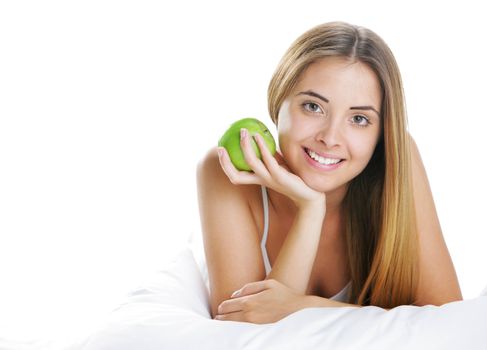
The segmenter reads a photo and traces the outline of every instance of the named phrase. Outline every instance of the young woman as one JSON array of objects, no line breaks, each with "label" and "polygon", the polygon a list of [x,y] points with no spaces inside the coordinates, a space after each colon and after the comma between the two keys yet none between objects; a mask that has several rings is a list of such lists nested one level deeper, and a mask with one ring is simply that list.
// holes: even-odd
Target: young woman
[{"label": "young woman", "polygon": [[[272,157],[260,136],[241,131],[241,146],[252,172],[239,171],[233,166],[225,149],[212,148],[198,165],[197,175],[200,216],[210,284],[211,313],[216,319],[262,323],[274,322],[305,307],[377,306],[388,309],[401,305],[438,305],[463,299],[455,270],[442,234],[427,177],[416,145],[408,132],[401,77],[393,54],[381,38],[368,29],[340,22],[331,22],[311,29],[296,40],[285,54],[271,80],[268,90],[268,105],[271,118],[277,128],[279,151]],[[252,137],[261,149],[263,160],[257,159],[251,148]]]}]

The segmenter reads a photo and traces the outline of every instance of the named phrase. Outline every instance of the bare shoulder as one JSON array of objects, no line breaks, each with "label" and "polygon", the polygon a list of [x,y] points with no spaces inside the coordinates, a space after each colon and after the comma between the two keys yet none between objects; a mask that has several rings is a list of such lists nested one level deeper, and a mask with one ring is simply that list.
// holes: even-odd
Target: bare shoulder
[{"label": "bare shoulder", "polygon": [[210,299],[212,316],[216,315],[216,309],[221,302],[229,298],[232,293],[247,283],[264,279],[265,274],[260,247],[258,232],[248,200],[249,190],[255,190],[255,185],[236,185],[231,183],[221,167],[218,157],[216,147],[210,149],[198,163],[197,168],[197,191],[202,233],[208,269],[210,286]]},{"label": "bare shoulder", "polygon": [[419,149],[411,135],[410,136],[412,169],[413,191],[420,249],[420,279],[418,289],[416,305],[425,305],[429,304],[438,305],[458,300],[462,300],[462,296],[458,280],[453,263],[443,236],[432,193],[424,165],[420,155]]},{"label": "bare shoulder", "polygon": [[217,147],[211,147],[199,161],[197,167],[197,181],[198,191],[205,194],[210,195],[211,196],[203,199],[208,199],[212,198],[211,195],[228,195],[227,199],[232,201],[245,202],[250,206],[255,202],[256,196],[260,191],[260,185],[236,185],[232,183],[224,172],[220,164],[217,152]]}]

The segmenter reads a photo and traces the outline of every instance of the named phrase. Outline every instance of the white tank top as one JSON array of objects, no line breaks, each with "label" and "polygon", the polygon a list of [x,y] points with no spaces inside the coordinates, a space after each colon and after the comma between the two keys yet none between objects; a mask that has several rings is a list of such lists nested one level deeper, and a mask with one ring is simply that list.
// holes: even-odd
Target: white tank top
[{"label": "white tank top", "polygon": [[[266,245],[268,233],[269,218],[268,215],[268,204],[267,191],[265,186],[261,185],[263,199],[264,217],[264,231],[262,237],[261,246],[262,254],[266,273],[266,277],[271,270],[271,266],[266,249]],[[341,291],[334,296],[328,299],[337,301],[346,302],[348,301],[347,295],[350,287],[351,282],[349,282]]]}]

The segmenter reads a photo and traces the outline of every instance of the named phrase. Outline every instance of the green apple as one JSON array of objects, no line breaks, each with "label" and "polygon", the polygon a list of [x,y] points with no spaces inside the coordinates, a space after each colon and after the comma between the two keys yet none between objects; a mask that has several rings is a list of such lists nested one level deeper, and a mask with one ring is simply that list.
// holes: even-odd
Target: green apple
[{"label": "green apple", "polygon": [[243,152],[240,146],[240,129],[243,128],[247,129],[250,137],[251,145],[256,154],[259,159],[262,159],[262,155],[256,142],[252,136],[258,133],[262,136],[269,151],[274,155],[276,151],[276,143],[271,133],[264,123],[254,118],[245,118],[237,121],[230,125],[230,126],[220,139],[218,143],[218,146],[224,147],[227,151],[233,164],[237,169],[247,171],[252,171],[252,170],[245,160]]}]

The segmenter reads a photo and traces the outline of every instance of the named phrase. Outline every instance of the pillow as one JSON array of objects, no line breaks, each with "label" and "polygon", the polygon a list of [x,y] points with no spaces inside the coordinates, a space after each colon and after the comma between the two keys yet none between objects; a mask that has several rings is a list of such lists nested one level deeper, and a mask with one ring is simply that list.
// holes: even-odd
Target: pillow
[{"label": "pillow", "polygon": [[190,248],[184,248],[165,269],[157,273],[149,283],[131,293],[125,303],[112,312],[105,325],[79,344],[79,349],[87,350],[210,349],[314,349],[319,348],[342,349],[446,349],[483,349],[487,343],[487,297],[483,296],[474,299],[449,303],[441,306],[401,306],[388,311],[372,306],[357,308],[352,307],[332,308],[309,308],[298,311],[275,323],[262,325],[240,322],[214,320],[210,318],[208,289],[205,280]]}]

